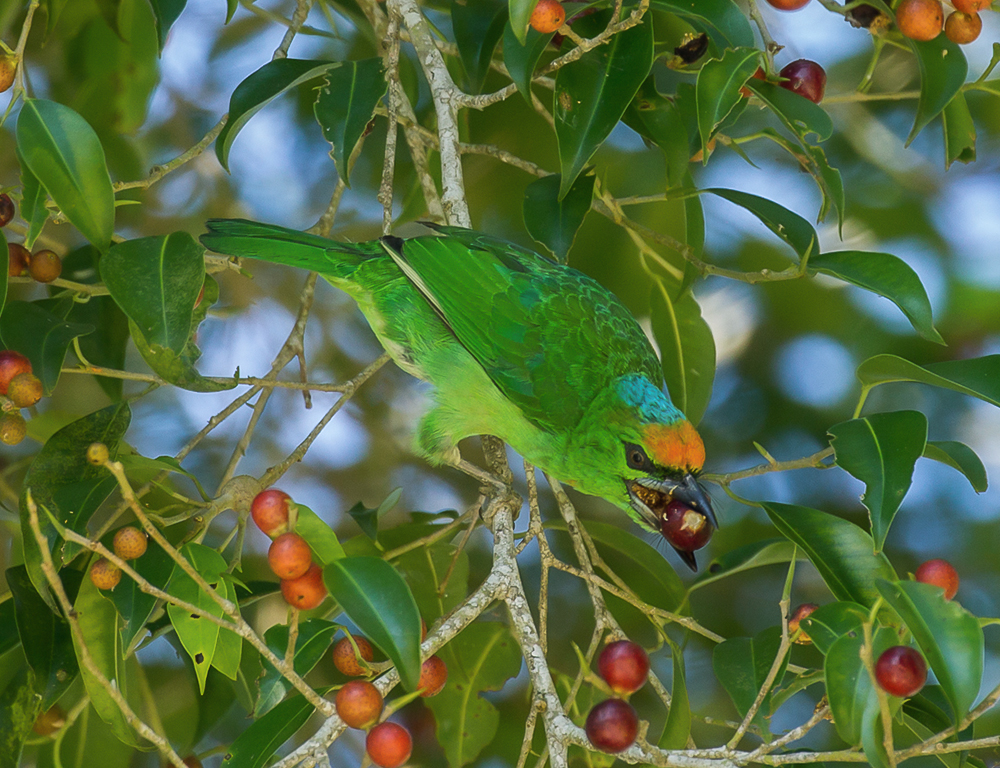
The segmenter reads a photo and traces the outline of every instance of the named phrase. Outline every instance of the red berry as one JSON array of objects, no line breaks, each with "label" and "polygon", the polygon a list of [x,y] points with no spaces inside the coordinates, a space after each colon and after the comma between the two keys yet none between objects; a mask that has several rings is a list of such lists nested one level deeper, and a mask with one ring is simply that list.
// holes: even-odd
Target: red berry
[{"label": "red berry", "polygon": [[555,32],[563,25],[566,15],[565,10],[559,0],[538,0],[530,18],[530,26],[540,33],[545,34]]},{"label": "red berry", "polygon": [[113,547],[117,556],[124,560],[130,560],[140,557],[146,552],[148,544],[146,533],[133,526],[125,526],[117,531],[113,539]]},{"label": "red berry", "polygon": [[920,41],[928,41],[934,39],[941,31],[944,22],[943,9],[939,0],[902,0],[895,10],[897,26],[902,34],[909,38]]},{"label": "red berry", "polygon": [[630,694],[640,689],[646,681],[649,669],[649,659],[645,649],[630,640],[619,640],[606,645],[598,658],[598,670],[600,675],[617,694]]},{"label": "red berry", "polygon": [[430,697],[439,693],[447,683],[448,671],[445,662],[435,655],[428,658],[422,665],[418,685],[421,697]]},{"label": "red berry", "polygon": [[9,254],[8,273],[9,276],[22,276],[27,272],[31,254],[23,245],[16,243],[8,243],[8,250]]},{"label": "red berry", "polygon": [[2,194],[0,197],[0,227],[6,226],[14,217],[16,211],[15,206],[11,198],[6,194]]},{"label": "red berry", "polygon": [[689,553],[704,547],[712,537],[714,530],[706,516],[679,501],[671,500],[663,509],[660,523],[662,534],[674,548],[680,551]]},{"label": "red berry", "polygon": [[976,13],[984,10],[988,10],[991,6],[993,0],[952,0],[952,4],[958,11],[969,14]]},{"label": "red berry", "polygon": [[621,699],[611,698],[599,703],[592,708],[586,720],[585,728],[588,738],[597,749],[609,753],[618,753],[632,745],[636,738],[638,730],[638,717],[631,705]]},{"label": "red berry", "polygon": [[976,13],[969,14],[957,11],[948,15],[945,24],[945,34],[953,43],[964,45],[972,42],[978,38],[983,26],[980,16]]},{"label": "red berry", "polygon": [[785,79],[779,84],[784,88],[800,95],[818,104],[823,99],[827,77],[824,69],[815,62],[804,59],[799,59],[785,66],[779,73],[781,77]]},{"label": "red berry", "polygon": [[0,352],[0,394],[7,395],[9,386],[13,378],[19,374],[32,372],[32,366],[27,357],[13,350],[4,350]]},{"label": "red berry", "polygon": [[268,553],[268,562],[273,572],[281,579],[295,579],[306,573],[312,562],[312,552],[307,542],[300,536],[292,531],[280,535],[271,544]]},{"label": "red berry", "polygon": [[950,563],[942,559],[932,559],[921,564],[916,570],[915,577],[918,582],[935,585],[944,589],[944,596],[946,600],[951,600],[957,592],[960,582],[958,573]]},{"label": "red berry", "polygon": [[412,737],[407,729],[393,722],[384,722],[375,726],[368,734],[366,741],[366,750],[373,763],[381,768],[399,768],[409,759],[412,749]]},{"label": "red berry", "polygon": [[41,398],[43,394],[43,384],[33,373],[26,372],[15,375],[8,385],[8,396],[17,408],[25,408],[35,405]]},{"label": "red berry", "polygon": [[115,565],[106,559],[102,558],[94,563],[90,570],[90,577],[94,585],[100,589],[105,590],[113,589],[117,586],[121,579],[121,570]]},{"label": "red berry", "polygon": [[768,4],[777,9],[785,11],[792,11],[801,9],[808,4],[809,0],[767,0]]},{"label": "red berry", "polygon": [[270,488],[256,495],[251,504],[251,514],[254,521],[260,530],[273,539],[287,530],[291,497],[278,489]]},{"label": "red berry", "polygon": [[349,727],[361,729],[367,728],[376,722],[382,711],[384,702],[381,693],[371,682],[359,680],[347,682],[338,692],[335,699],[337,714]]},{"label": "red berry", "polygon": [[[798,606],[793,612],[788,622],[788,631],[790,636],[794,635],[800,628],[801,621],[813,613],[819,606],[814,603],[805,603]],[[803,629],[794,642],[805,645],[812,643],[811,638]]]},{"label": "red berry", "polygon": [[881,654],[875,666],[876,680],[883,689],[890,694],[902,698],[911,697],[921,690],[925,683],[927,675],[927,665],[921,653],[910,646],[895,646],[888,649]]},{"label": "red berry", "polygon": [[53,281],[60,276],[62,269],[62,264],[58,255],[50,250],[40,250],[31,255],[28,267],[29,273],[34,280],[41,283],[48,283]]},{"label": "red berry", "polygon": [[359,654],[356,654],[349,638],[345,637],[341,639],[335,644],[332,654],[335,667],[342,673],[349,676],[360,676],[367,675],[370,671],[359,663],[357,656],[367,662],[371,662],[374,658],[373,649],[368,640],[361,636],[353,636]]},{"label": "red berry", "polygon": [[327,592],[322,576],[322,569],[313,563],[303,576],[293,579],[282,579],[280,585],[283,596],[287,603],[301,610],[309,610],[318,606],[325,599]]}]

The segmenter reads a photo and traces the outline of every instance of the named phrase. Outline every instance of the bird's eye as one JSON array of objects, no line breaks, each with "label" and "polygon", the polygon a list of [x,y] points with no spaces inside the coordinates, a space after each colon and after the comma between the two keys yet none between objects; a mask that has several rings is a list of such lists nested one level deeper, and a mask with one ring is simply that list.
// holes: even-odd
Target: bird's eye
[{"label": "bird's eye", "polygon": [[648,470],[650,467],[650,461],[643,448],[635,444],[626,443],[625,446],[627,464],[629,468],[639,470]]}]

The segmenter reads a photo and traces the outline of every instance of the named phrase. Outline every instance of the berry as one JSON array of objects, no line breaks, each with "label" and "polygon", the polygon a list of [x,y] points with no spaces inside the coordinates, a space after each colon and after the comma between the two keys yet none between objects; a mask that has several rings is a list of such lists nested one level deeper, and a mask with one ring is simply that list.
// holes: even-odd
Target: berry
[{"label": "berry", "polygon": [[970,14],[957,11],[949,14],[945,23],[945,33],[949,40],[957,44],[968,44],[977,39],[982,29],[982,20],[977,13]]},{"label": "berry", "polygon": [[412,737],[407,729],[393,722],[384,722],[375,726],[368,734],[366,741],[366,750],[373,763],[381,768],[397,768],[405,763],[409,759],[412,749]]},{"label": "berry", "polygon": [[815,62],[804,59],[799,59],[785,66],[779,73],[784,80],[780,83],[781,87],[798,94],[818,104],[823,98],[827,77],[824,69]]},{"label": "berry", "polygon": [[368,640],[361,636],[352,636],[359,652],[356,654],[349,638],[345,637],[339,640],[335,645],[332,652],[334,665],[342,673],[349,676],[361,676],[366,675],[370,672],[358,662],[358,654],[365,662],[371,662],[374,656],[372,647]]},{"label": "berry", "polygon": [[6,194],[0,194],[0,227],[6,226],[14,217],[16,210],[15,206],[11,198]]},{"label": "berry", "polygon": [[902,698],[911,697],[921,690],[926,680],[927,674],[926,662],[920,652],[910,646],[895,646],[888,649],[881,654],[875,665],[875,674],[878,684],[889,694]]},{"label": "berry", "polygon": [[251,514],[254,521],[260,530],[273,539],[287,530],[289,517],[289,505],[292,499],[289,495],[277,489],[271,488],[263,491],[256,495],[251,504]]},{"label": "berry", "polygon": [[599,703],[593,707],[587,717],[585,728],[588,737],[594,747],[604,752],[611,753],[621,752],[634,743],[638,730],[638,717],[632,706],[621,699],[611,698]]},{"label": "berry", "polygon": [[190,755],[182,759],[183,764],[188,768],[202,768],[203,764],[197,756],[193,755]]},{"label": "berry", "polygon": [[435,654],[422,663],[418,686],[422,698],[434,696],[440,692],[446,684],[448,672],[445,662]]},{"label": "berry", "polygon": [[921,564],[917,569],[915,575],[916,581],[941,587],[944,591],[945,600],[951,600],[957,592],[960,580],[957,571],[950,563],[942,559],[932,559]]},{"label": "berry", "polygon": [[125,526],[117,531],[113,539],[113,547],[116,555],[124,560],[131,560],[142,556],[147,551],[147,535],[134,526]]},{"label": "berry", "polygon": [[8,387],[8,396],[17,408],[25,408],[35,405],[41,398],[43,394],[42,382],[33,373],[25,372],[16,375],[11,380]]},{"label": "berry", "polygon": [[[800,628],[800,622],[814,612],[819,606],[814,603],[805,603],[798,606],[793,612],[788,621],[788,631],[790,636],[794,635]],[[805,645],[811,644],[811,638],[803,629],[794,642]]]},{"label": "berry", "polygon": [[896,23],[901,33],[908,38],[920,41],[928,41],[934,39],[941,31],[944,20],[943,12],[940,0],[902,0],[896,10]]},{"label": "berry", "polygon": [[9,445],[16,445],[20,443],[26,435],[27,429],[26,420],[18,413],[3,413],[0,417],[0,442]]},{"label": "berry", "polygon": [[11,87],[14,81],[17,65],[17,61],[15,57],[11,55],[4,55],[0,54],[0,92],[5,92]]},{"label": "berry", "polygon": [[555,32],[563,25],[566,15],[565,10],[559,0],[538,0],[530,18],[530,26],[540,33],[545,34]]},{"label": "berry", "polygon": [[956,10],[968,14],[977,13],[984,10],[988,10],[991,6],[993,0],[952,0],[952,4]]},{"label": "berry", "polygon": [[58,255],[50,250],[41,250],[36,252],[31,256],[28,267],[31,277],[38,282],[43,283],[48,283],[53,281],[60,276],[62,269],[62,264]]},{"label": "berry", "polygon": [[87,450],[86,457],[89,464],[100,466],[109,460],[109,452],[106,445],[100,442],[96,442],[89,445]]},{"label": "berry", "polygon": [[793,11],[801,9],[808,4],[809,0],[767,0],[768,4],[779,10],[786,11]]},{"label": "berry", "polygon": [[619,640],[606,645],[598,659],[598,670],[600,675],[617,694],[630,694],[640,689],[646,681],[649,669],[649,660],[646,651],[639,645],[629,640]]},{"label": "berry", "polygon": [[350,727],[360,729],[368,728],[376,722],[382,711],[384,702],[381,693],[371,682],[359,680],[355,680],[347,683],[338,691],[335,700],[337,713],[344,722]]},{"label": "berry", "polygon": [[[752,79],[765,80],[766,78],[764,70],[759,66],[752,76]],[[749,88],[744,86],[740,90],[741,97],[748,98],[752,95],[752,93]]]},{"label": "berry", "polygon": [[90,568],[90,577],[94,585],[100,589],[105,590],[112,590],[117,586],[121,579],[121,570],[107,559],[101,558]]},{"label": "berry", "polygon": [[281,579],[295,579],[306,573],[312,562],[312,554],[308,543],[300,536],[292,531],[281,535],[272,542],[268,552],[268,561],[272,571]]},{"label": "berry", "polygon": [[682,553],[691,553],[705,546],[715,530],[704,515],[679,501],[671,500],[663,509],[661,515],[661,533],[675,549]]},{"label": "berry", "polygon": [[282,579],[280,585],[283,596],[287,603],[301,610],[307,610],[317,607],[325,599],[327,592],[322,576],[322,569],[315,564],[311,564],[303,576],[293,579]]},{"label": "berry", "polygon": [[13,350],[4,350],[0,352],[0,394],[7,395],[9,385],[14,377],[22,373],[32,373],[32,366],[27,357]]},{"label": "berry", "polygon": [[8,243],[8,250],[9,254],[8,271],[8,276],[22,276],[27,272],[31,254],[23,245],[16,243]]},{"label": "berry", "polygon": [[57,703],[47,710],[41,713],[36,720],[32,727],[32,731],[41,736],[48,736],[54,733],[64,726],[66,721],[66,713]]}]

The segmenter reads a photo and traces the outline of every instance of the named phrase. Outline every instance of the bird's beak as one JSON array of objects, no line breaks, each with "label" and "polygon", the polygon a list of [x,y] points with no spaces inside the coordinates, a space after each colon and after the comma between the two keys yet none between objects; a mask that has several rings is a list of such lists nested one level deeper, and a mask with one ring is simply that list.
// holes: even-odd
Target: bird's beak
[{"label": "bird's beak", "polygon": [[672,547],[676,553],[689,568],[693,572],[697,572],[698,568],[694,552],[680,550],[675,547]]},{"label": "bird's beak", "polygon": [[709,497],[695,477],[691,474],[687,474],[680,483],[670,491],[672,498],[681,502],[704,515],[716,530],[719,526]]},{"label": "bird's beak", "polygon": [[641,478],[627,483],[631,506],[652,529],[659,532],[661,525],[661,511],[670,500],[676,500],[704,515],[713,527],[718,528],[717,520],[709,497],[693,475],[687,474],[681,481],[669,480],[655,480],[651,478]]}]

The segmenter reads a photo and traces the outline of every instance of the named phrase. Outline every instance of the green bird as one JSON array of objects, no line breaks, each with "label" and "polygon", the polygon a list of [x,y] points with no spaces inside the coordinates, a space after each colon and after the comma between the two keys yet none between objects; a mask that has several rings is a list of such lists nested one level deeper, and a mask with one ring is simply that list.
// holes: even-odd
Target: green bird
[{"label": "green bird", "polygon": [[[354,298],[385,350],[403,370],[433,385],[435,405],[421,418],[416,435],[416,451],[432,463],[456,466],[481,479],[493,478],[461,458],[456,444],[465,437],[490,433],[502,439],[536,467],[584,493],[608,499],[640,524],[663,534],[693,571],[698,568],[692,551],[704,545],[717,523],[710,499],[696,479],[706,458],[701,437],[665,393],[661,364],[637,321],[617,298],[587,275],[512,243],[464,228],[429,225],[436,233],[408,239],[386,236],[369,242],[344,243],[290,229],[243,220],[210,220],[200,242],[214,252],[295,266],[315,271]],[[666,518],[676,521],[679,504],[685,514],[682,535],[674,536]]]}]

